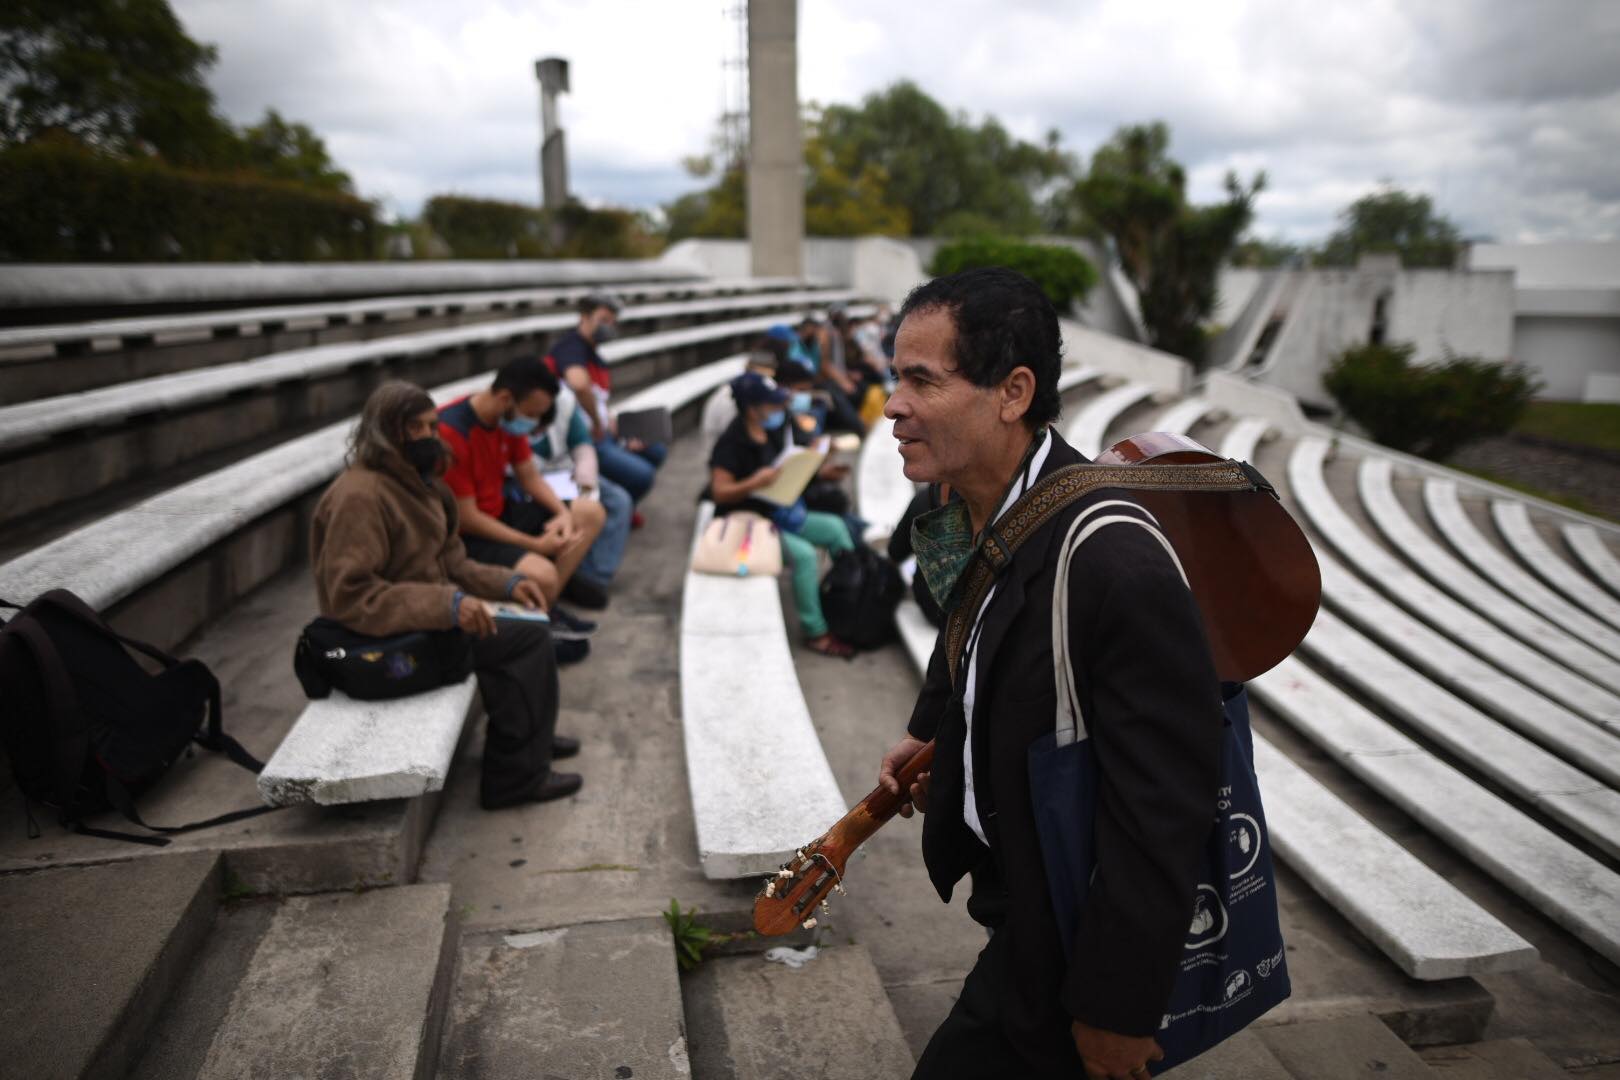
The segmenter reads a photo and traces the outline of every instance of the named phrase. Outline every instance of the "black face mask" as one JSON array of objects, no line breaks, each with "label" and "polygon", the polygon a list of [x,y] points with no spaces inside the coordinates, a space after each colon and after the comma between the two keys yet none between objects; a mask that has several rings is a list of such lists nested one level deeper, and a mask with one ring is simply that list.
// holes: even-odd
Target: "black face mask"
[{"label": "black face mask", "polygon": [[444,445],[435,435],[422,438],[404,441],[401,451],[407,463],[425,478],[431,478],[436,471],[445,453]]}]

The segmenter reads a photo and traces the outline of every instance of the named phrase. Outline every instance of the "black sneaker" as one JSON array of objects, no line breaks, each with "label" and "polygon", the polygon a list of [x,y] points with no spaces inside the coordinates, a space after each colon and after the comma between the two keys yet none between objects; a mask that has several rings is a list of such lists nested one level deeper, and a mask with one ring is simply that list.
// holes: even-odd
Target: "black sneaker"
[{"label": "black sneaker", "polygon": [[554,655],[558,665],[566,665],[582,661],[589,655],[590,643],[584,639],[574,640],[568,640],[558,639],[554,634],[553,641]]},{"label": "black sneaker", "polygon": [[609,598],[604,588],[586,580],[576,573],[568,580],[561,595],[580,607],[590,610],[602,610],[608,606]]},{"label": "black sneaker", "polygon": [[581,744],[578,739],[560,734],[554,734],[552,741],[552,755],[554,761],[575,756],[581,751]]},{"label": "black sneaker", "polygon": [[596,622],[581,618],[559,607],[554,607],[549,613],[552,638],[559,641],[583,641],[595,633],[599,626]]},{"label": "black sneaker", "polygon": [[544,802],[566,797],[580,790],[583,778],[578,774],[557,772],[553,771],[538,785],[525,793],[514,796],[504,796],[498,799],[481,798],[481,807],[486,810],[495,810],[535,802]]}]

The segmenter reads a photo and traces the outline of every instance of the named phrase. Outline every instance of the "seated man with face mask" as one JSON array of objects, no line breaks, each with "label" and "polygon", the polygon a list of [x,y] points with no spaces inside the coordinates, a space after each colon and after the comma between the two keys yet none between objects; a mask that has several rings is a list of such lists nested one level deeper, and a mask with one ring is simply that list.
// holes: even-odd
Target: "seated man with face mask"
[{"label": "seated man with face mask", "polygon": [[821,609],[818,549],[836,553],[849,550],[854,546],[844,521],[835,515],[812,511],[796,514],[789,509],[754,497],[753,493],[769,486],[780,473],[774,464],[786,444],[786,406],[791,396],[771,379],[755,372],[746,372],[731,382],[731,391],[739,410],[736,418],[717,439],[710,456],[711,481],[708,493],[715,503],[717,516],[737,511],[751,511],[778,523],[783,554],[790,566],[795,601],[807,647],[821,654],[846,658],[854,656],[854,648],[831,633]]},{"label": "seated man with face mask", "polygon": [[[573,509],[560,500],[541,475],[526,437],[537,429],[540,416],[550,403],[543,392],[542,371],[532,358],[521,358],[502,366],[490,387],[441,408],[439,434],[452,455],[444,480],[457,498],[461,533],[471,558],[512,569],[538,581],[550,611],[562,662],[583,658],[589,650],[585,638],[596,626],[555,606],[604,525],[605,513],[599,502],[581,500]],[[530,501],[518,502],[505,498],[507,469]]]}]

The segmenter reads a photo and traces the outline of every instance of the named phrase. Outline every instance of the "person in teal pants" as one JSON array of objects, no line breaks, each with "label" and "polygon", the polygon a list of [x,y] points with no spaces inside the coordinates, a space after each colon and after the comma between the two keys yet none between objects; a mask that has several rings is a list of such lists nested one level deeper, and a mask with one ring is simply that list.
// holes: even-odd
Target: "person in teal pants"
[{"label": "person in teal pants", "polygon": [[[790,567],[795,603],[807,646],[818,653],[850,659],[856,650],[830,632],[820,605],[818,549],[836,554],[854,547],[848,528],[839,516],[817,512],[804,513],[802,522],[787,520],[782,507],[752,496],[778,478],[775,463],[785,445],[786,406],[791,396],[769,377],[750,371],[732,381],[731,389],[739,414],[717,439],[710,457],[711,479],[708,495],[715,502],[717,515],[747,510],[779,522],[783,554]],[[826,479],[838,479],[840,466],[823,469]]]}]

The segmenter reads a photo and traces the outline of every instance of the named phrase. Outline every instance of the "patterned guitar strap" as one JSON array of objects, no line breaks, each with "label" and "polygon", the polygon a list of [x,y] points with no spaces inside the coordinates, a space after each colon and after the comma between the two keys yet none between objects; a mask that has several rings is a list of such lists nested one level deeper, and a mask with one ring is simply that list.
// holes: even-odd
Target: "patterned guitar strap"
[{"label": "patterned guitar strap", "polygon": [[1276,497],[1275,489],[1249,463],[1228,460],[1193,464],[1071,465],[1053,471],[1030,488],[998,521],[985,529],[983,540],[962,579],[960,599],[951,612],[944,628],[951,685],[956,686],[958,670],[972,622],[989,589],[1023,542],[1070,505],[1103,489],[1200,493],[1261,492]]}]

